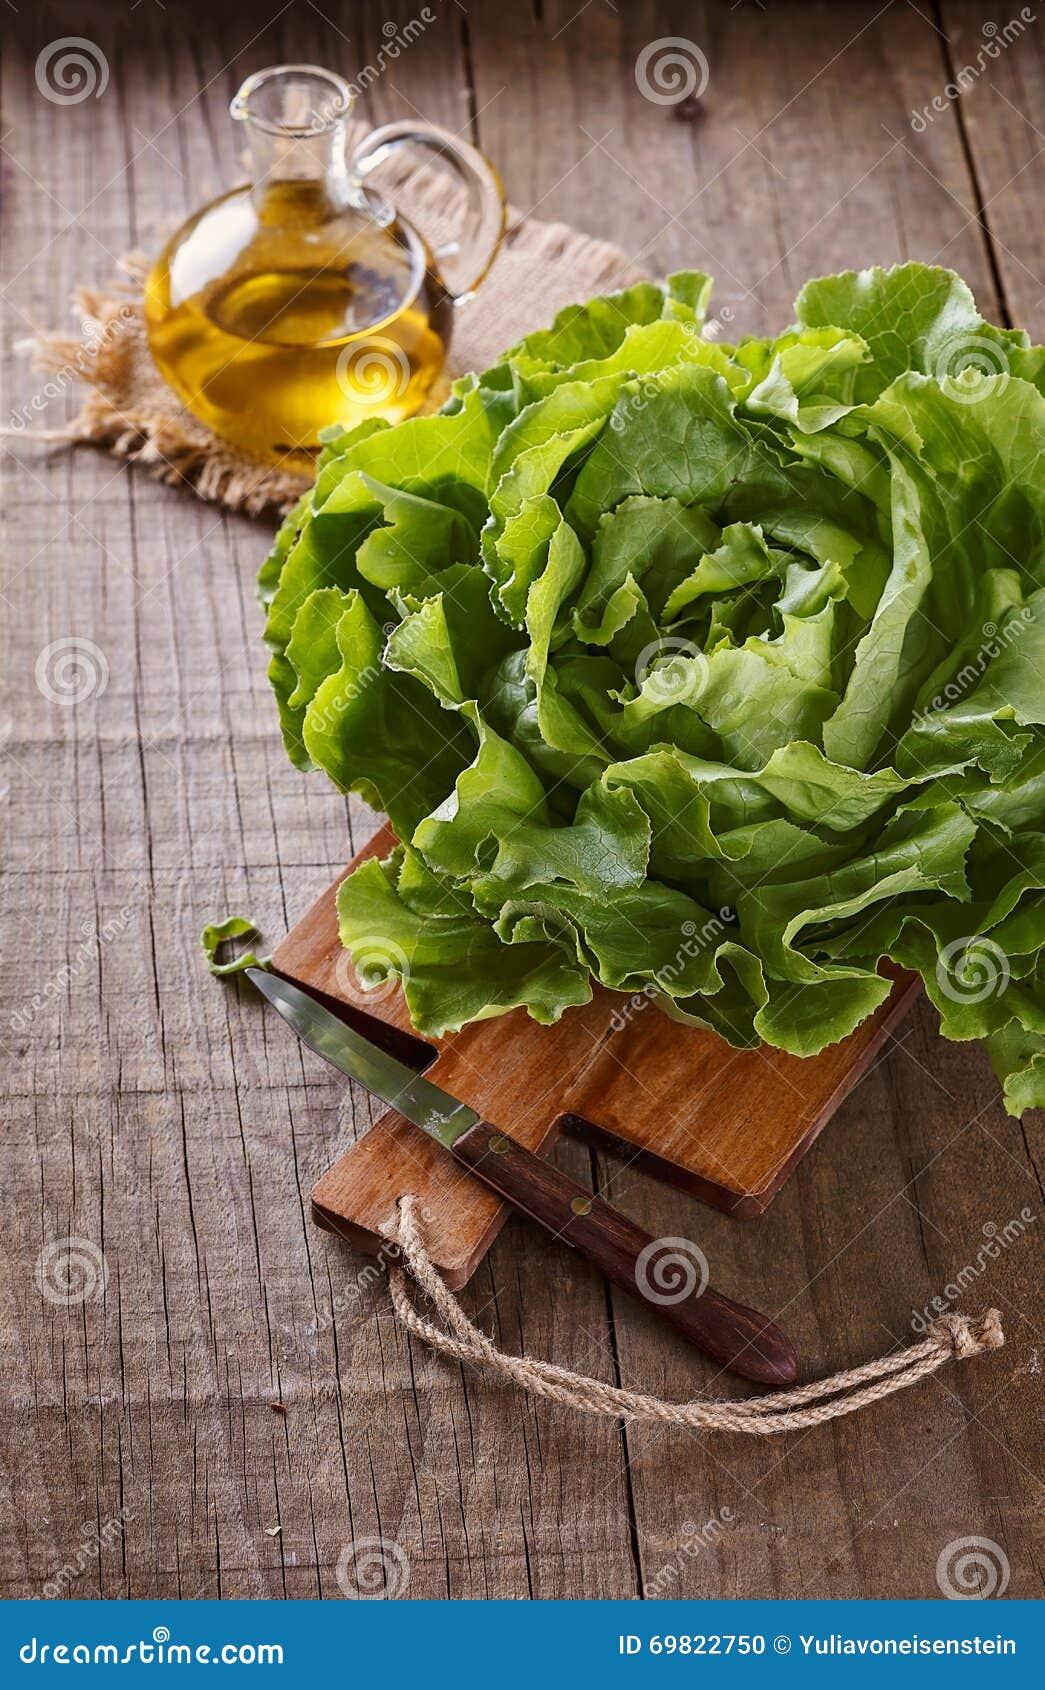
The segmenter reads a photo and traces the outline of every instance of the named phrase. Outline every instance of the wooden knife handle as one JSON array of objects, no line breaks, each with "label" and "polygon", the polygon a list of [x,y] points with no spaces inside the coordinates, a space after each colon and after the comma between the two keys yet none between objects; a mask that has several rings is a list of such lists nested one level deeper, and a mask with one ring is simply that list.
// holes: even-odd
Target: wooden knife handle
[{"label": "wooden knife handle", "polygon": [[584,1190],[569,1177],[482,1120],[453,1144],[453,1156],[512,1205],[580,1252],[622,1289],[643,1301],[700,1349],[742,1377],[776,1386],[794,1383],[798,1369],[793,1348],[782,1330],[758,1312],[728,1298],[707,1286],[707,1264],[698,1248],[685,1239],[653,1239],[620,1212]]}]

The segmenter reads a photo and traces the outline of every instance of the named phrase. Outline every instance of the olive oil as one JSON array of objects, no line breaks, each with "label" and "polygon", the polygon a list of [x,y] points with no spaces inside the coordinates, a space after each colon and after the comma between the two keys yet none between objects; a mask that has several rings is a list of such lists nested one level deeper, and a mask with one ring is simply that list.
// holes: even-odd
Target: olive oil
[{"label": "olive oil", "polygon": [[[251,190],[239,190],[206,207],[179,235],[154,268],[147,285],[146,312],[152,353],[161,372],[188,408],[218,434],[252,453],[268,456],[316,450],[321,429],[334,423],[349,428],[374,415],[397,421],[419,410],[443,371],[450,334],[451,302],[417,234],[400,223],[378,229],[353,210],[319,217],[314,182],[277,183],[256,215]],[[211,256],[234,242],[238,247],[232,264],[215,276]]]},{"label": "olive oil", "polygon": [[[390,123],[362,138],[350,159],[346,153],[353,88],[337,74],[310,65],[285,65],[258,72],[244,83],[229,108],[248,136],[253,181],[203,206],[175,235],[147,278],[145,306],[151,350],[159,370],[187,407],[217,434],[265,459],[314,453],[327,426],[351,427],[376,416],[395,422],[417,411],[439,383],[445,364],[454,305],[478,285],[498,249],[504,229],[504,198],[497,174],[481,154],[452,134],[420,122]],[[468,274],[447,287],[423,238],[365,178],[401,147],[421,145],[441,155],[465,190],[461,235],[452,245]]]}]

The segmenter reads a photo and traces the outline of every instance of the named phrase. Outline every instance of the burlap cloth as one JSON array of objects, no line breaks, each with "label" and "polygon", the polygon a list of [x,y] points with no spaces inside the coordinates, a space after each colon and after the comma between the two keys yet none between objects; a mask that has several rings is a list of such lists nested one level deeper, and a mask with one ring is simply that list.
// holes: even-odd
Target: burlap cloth
[{"label": "burlap cloth", "polygon": [[[34,428],[32,416],[3,431],[52,442],[91,443],[148,468],[161,480],[191,486],[200,497],[255,514],[269,508],[287,508],[310,482],[297,468],[271,467],[220,439],[183,407],[153,365],[144,326],[142,284],[152,257],[133,252],[122,261],[123,278],[102,287],[81,286],[72,302],[80,332],[41,331],[21,345],[61,390],[83,384],[88,392],[78,413],[65,428]],[[625,286],[642,274],[618,248],[559,223],[542,222],[510,208],[505,240],[493,267],[474,297],[456,310],[446,378],[487,366],[522,335],[547,324],[561,306]],[[382,172],[381,186],[423,233],[434,252],[453,239],[460,226],[461,194],[439,167],[412,168],[406,159]]]}]

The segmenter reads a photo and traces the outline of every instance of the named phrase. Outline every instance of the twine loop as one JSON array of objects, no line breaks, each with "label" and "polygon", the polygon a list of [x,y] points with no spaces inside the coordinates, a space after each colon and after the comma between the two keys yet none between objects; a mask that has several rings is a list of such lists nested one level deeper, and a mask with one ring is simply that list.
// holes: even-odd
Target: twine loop
[{"label": "twine loop", "polygon": [[[956,1313],[947,1313],[932,1323],[921,1341],[905,1349],[817,1381],[745,1400],[693,1400],[679,1404],[633,1392],[538,1359],[505,1354],[469,1319],[438,1273],[427,1252],[420,1223],[420,1202],[410,1194],[399,1199],[395,1220],[385,1234],[399,1250],[399,1261],[390,1267],[390,1291],[396,1315],[409,1332],[439,1352],[495,1375],[523,1390],[581,1412],[630,1421],[681,1426],[691,1429],[741,1432],[751,1435],[772,1435],[809,1428],[850,1413],[918,1382],[951,1360],[963,1360],[1002,1347],[1004,1339],[999,1312],[991,1308],[975,1321]],[[418,1310],[412,1297],[419,1290],[443,1319],[441,1327]]]}]

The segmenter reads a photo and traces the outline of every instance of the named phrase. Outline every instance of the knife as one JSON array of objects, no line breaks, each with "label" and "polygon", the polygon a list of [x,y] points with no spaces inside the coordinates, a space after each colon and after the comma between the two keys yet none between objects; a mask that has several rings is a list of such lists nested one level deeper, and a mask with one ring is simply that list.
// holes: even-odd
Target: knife
[{"label": "knife", "polygon": [[621,1213],[589,1192],[426,1078],[389,1055],[338,1018],[305,991],[273,973],[250,967],[245,973],[308,1047],[439,1142],[458,1162],[515,1208],[583,1255],[624,1291],[639,1298],[717,1362],[748,1379],[771,1385],[792,1385],[798,1373],[794,1350],[783,1331],[761,1314],[709,1288],[703,1254],[685,1239],[655,1240]]}]

